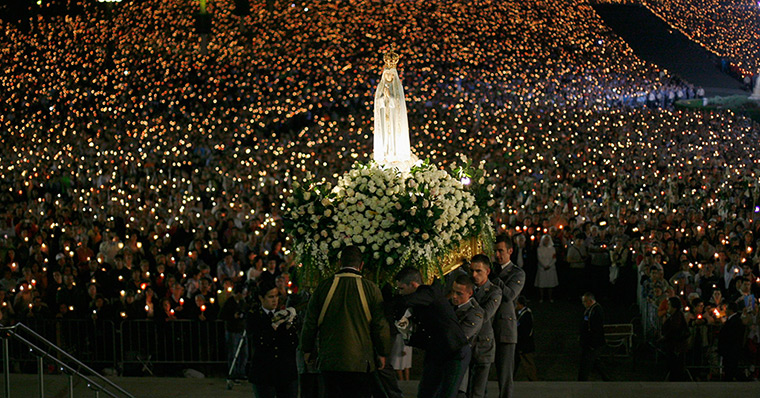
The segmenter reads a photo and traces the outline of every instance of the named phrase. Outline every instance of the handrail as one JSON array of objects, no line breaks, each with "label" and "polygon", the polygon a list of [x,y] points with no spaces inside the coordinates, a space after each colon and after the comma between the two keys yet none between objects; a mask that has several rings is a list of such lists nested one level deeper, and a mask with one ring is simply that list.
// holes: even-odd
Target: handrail
[{"label": "handrail", "polygon": [[[59,359],[51,355],[45,350],[21,336],[16,329],[20,329],[36,338],[44,343],[47,347],[52,349],[77,365],[79,369],[83,369],[90,373],[97,378],[103,381],[108,385],[127,397],[132,398],[136,398],[124,389],[78,360],[67,352],[43,337],[22,323],[18,323],[12,326],[0,326],[0,330],[8,332],[9,336],[12,336],[36,351],[41,355],[51,360],[68,371],[73,373],[104,392],[114,398],[119,398],[119,397],[90,378],[79,370],[75,369]],[[5,368],[6,374],[9,374],[9,369]]]}]

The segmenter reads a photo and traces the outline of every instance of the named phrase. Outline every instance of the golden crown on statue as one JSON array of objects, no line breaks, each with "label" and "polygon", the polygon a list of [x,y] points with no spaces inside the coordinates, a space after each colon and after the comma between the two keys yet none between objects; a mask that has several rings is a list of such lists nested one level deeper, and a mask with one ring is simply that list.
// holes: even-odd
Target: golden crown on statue
[{"label": "golden crown on statue", "polygon": [[385,53],[384,57],[385,67],[386,69],[395,68],[399,60],[400,56],[392,50],[389,50],[391,51]]}]

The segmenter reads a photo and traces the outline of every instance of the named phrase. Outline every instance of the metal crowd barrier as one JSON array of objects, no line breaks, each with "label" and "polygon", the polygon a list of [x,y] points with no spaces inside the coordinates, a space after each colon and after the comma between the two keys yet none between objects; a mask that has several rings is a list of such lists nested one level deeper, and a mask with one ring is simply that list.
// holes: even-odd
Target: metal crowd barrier
[{"label": "metal crowd barrier", "polygon": [[717,325],[702,325],[696,326],[692,325],[690,328],[690,335],[688,343],[688,348],[685,354],[685,365],[688,370],[699,379],[711,379],[715,378],[720,379],[722,371],[722,364],[717,347],[718,339],[717,337],[721,326]]},{"label": "metal crowd barrier", "polygon": [[164,322],[157,322],[150,320],[134,320],[122,322],[121,327],[120,351],[123,356],[120,362],[128,364],[167,363],[198,364],[210,364],[227,363],[226,356],[224,325],[223,321],[202,322],[187,320],[176,320]]},{"label": "metal crowd barrier", "polygon": [[[165,322],[158,322],[151,320],[131,320],[119,322],[63,319],[52,320],[28,320],[24,322],[30,329],[90,366],[101,369],[110,368],[123,370],[125,365],[140,365],[149,371],[149,364],[227,364],[225,341],[224,324],[221,320],[203,322],[191,320],[176,320]],[[30,370],[38,358],[26,348],[19,345],[11,345],[9,353],[10,359],[20,367],[20,371]]]}]

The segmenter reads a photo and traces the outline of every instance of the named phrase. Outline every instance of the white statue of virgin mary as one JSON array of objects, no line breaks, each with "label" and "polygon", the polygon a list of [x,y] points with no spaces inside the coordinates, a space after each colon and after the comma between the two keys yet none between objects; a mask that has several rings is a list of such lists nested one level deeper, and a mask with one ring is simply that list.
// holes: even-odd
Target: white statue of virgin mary
[{"label": "white statue of virgin mary", "polygon": [[410,147],[409,132],[404,92],[396,68],[399,59],[398,55],[391,51],[384,56],[385,65],[381,79],[375,94],[374,111],[374,160],[382,166],[395,167],[402,171],[408,171],[417,159],[412,155]]}]

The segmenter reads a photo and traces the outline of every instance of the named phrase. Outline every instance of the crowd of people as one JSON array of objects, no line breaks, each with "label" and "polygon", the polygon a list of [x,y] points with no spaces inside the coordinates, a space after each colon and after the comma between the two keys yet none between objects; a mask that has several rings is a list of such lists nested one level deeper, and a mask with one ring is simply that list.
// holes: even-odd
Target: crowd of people
[{"label": "crowd of people", "polygon": [[760,54],[758,50],[760,43],[760,5],[756,1],[748,0],[723,1],[719,0],[647,0],[641,2],[655,12],[669,24],[682,31],[692,39],[728,61],[730,66],[724,65],[740,77],[755,76],[760,69]]},{"label": "crowd of people", "polygon": [[[527,272],[528,292],[535,284],[546,301],[554,300],[552,288],[572,286],[574,298],[589,289],[601,297],[622,296],[646,309],[662,303],[657,270],[663,269],[663,281],[682,274],[669,286],[693,310],[693,292],[707,304],[717,288],[728,302],[739,298],[733,276],[749,277],[750,290],[759,288],[757,242],[760,195],[757,124],[731,112],[702,113],[671,110],[670,91],[689,98],[700,90],[637,58],[583,0],[438,2],[306,1],[251,4],[251,15],[235,17],[233,1],[210,2],[213,32],[204,39],[193,30],[194,2],[145,0],[106,6],[89,3],[69,15],[33,17],[29,24],[1,21],[0,116],[2,157],[0,161],[0,259],[3,275],[0,285],[3,323],[33,318],[170,319],[214,319],[239,284],[254,283],[267,273],[276,279],[282,306],[298,287],[298,266],[289,255],[288,237],[283,234],[280,207],[294,182],[308,172],[329,181],[371,155],[372,94],[382,69],[382,52],[391,48],[402,55],[398,68],[406,91],[413,152],[443,167],[463,155],[487,162],[499,203],[493,226],[514,239],[515,263]],[[746,301],[743,311],[751,330],[758,311]],[[700,284],[710,273],[724,278],[710,290]],[[648,328],[661,320],[642,310]]]}]

